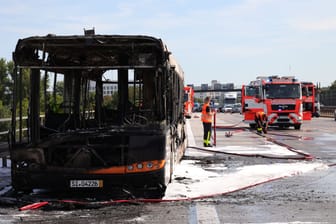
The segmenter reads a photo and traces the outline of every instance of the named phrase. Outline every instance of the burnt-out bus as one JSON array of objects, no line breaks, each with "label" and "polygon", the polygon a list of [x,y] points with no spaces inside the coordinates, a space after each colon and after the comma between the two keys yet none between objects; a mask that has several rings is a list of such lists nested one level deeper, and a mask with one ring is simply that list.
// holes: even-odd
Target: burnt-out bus
[{"label": "burnt-out bus", "polygon": [[[17,43],[13,58],[15,64],[12,125],[9,135],[12,170],[12,185],[17,192],[27,192],[37,189],[68,190],[77,192],[95,189],[105,193],[119,189],[129,192],[136,197],[162,197],[171,178],[174,167],[182,158],[186,145],[185,123],[183,114],[184,78],[182,70],[162,40],[150,36],[130,35],[99,35],[89,33],[78,36],[61,36],[51,35],[21,39]],[[28,97],[24,98],[24,91],[28,91]]]}]

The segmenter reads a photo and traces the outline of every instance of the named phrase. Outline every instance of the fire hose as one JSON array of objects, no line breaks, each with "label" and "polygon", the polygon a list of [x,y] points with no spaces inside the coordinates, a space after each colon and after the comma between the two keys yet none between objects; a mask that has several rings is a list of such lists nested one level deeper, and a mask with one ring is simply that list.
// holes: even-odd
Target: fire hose
[{"label": "fire hose", "polygon": [[[95,201],[71,200],[54,200],[42,201],[29,204],[19,208],[19,211],[23,211],[41,209],[49,210],[54,209],[52,210],[59,209],[63,210],[66,209],[95,209],[103,207],[116,205],[121,204],[129,204],[150,203],[154,203],[175,202],[190,201],[206,199],[215,197],[228,195],[232,193],[238,192],[244,190],[260,185],[274,181],[283,179],[292,175],[285,175],[283,176],[269,179],[255,183],[232,190],[222,192],[218,193],[193,197],[184,198],[162,199],[127,199],[117,200]],[[336,166],[336,162],[335,164],[330,164],[329,167]]]},{"label": "fire hose", "polygon": [[92,201],[68,200],[53,200],[36,202],[31,204],[26,205],[20,208],[19,207],[19,211],[23,211],[41,209],[43,208],[47,210],[50,209],[60,209],[64,210],[65,208],[72,209],[95,209],[103,207],[121,204],[128,204],[151,203],[156,203],[173,202],[192,201],[206,199],[215,197],[219,196],[223,196],[243,190],[245,190],[259,185],[278,180],[279,180],[284,178],[288,176],[283,176],[281,177],[273,178],[246,186],[236,189],[214,194],[183,198],[163,199],[126,199],[118,200],[96,201],[92,202]]},{"label": "fire hose", "polygon": [[[69,208],[73,209],[92,208],[97,208],[119,204],[127,204],[150,203],[170,202],[183,201],[187,201],[198,200],[220,196],[226,195],[232,193],[243,190],[263,184],[269,182],[285,178],[286,176],[281,177],[273,178],[246,186],[236,189],[224,192],[213,194],[194,197],[183,198],[163,199],[126,199],[118,200],[96,201],[67,200],[52,200],[36,202],[24,206],[19,209],[20,211],[33,210],[42,208],[47,209],[55,209],[59,208],[62,209]],[[290,147],[280,143],[269,137],[266,139],[277,144],[284,146],[289,150],[294,151],[302,156],[296,157],[282,157],[264,156],[256,154],[254,155],[246,155],[235,153],[226,152],[215,150],[207,149],[200,147],[192,146],[188,146],[191,148],[213,153],[221,153],[230,155],[241,156],[246,156],[253,157],[257,156],[265,158],[278,159],[302,159],[311,160],[313,157],[310,155],[296,150]]]},{"label": "fire hose", "polygon": [[[284,156],[281,157],[277,156],[270,156],[258,154],[247,154],[249,155],[229,152],[226,152],[214,150],[197,147],[192,146],[188,146],[191,148],[198,149],[204,151],[215,153],[219,153],[238,156],[257,157],[267,158],[272,159],[289,159],[308,160],[312,160],[313,156],[304,152],[297,150],[294,148],[286,144],[280,142],[271,137],[262,134],[257,132],[256,134],[266,138],[266,140],[273,143],[286,148],[286,149],[299,155],[300,156]],[[214,114],[214,123],[213,128],[214,132],[213,141],[215,146],[216,144],[216,129],[219,129],[234,130],[234,132],[239,132],[244,131],[244,129],[240,127],[236,127],[243,121],[241,121],[236,124],[224,126],[220,126],[216,125],[216,114]],[[225,137],[230,137],[234,134],[230,131],[225,133]],[[286,135],[282,135],[282,136],[298,138],[302,138],[302,136]],[[282,134],[276,134],[270,133],[267,135],[276,135],[278,136]]]},{"label": "fire hose", "polygon": [[[183,201],[188,201],[199,200],[216,197],[217,196],[222,196],[257,186],[259,185],[288,177],[289,175],[285,175],[283,176],[269,179],[236,189],[213,194],[182,198],[162,199],[148,199],[144,198],[136,199],[109,200],[103,201],[94,201],[72,200],[51,200],[36,202],[23,206],[18,210],[22,211],[38,209],[43,208],[48,209],[62,208],[60,209],[69,208],[73,209],[92,208],[97,208],[119,204],[127,204],[150,203],[172,202]],[[297,150],[290,146],[280,142],[271,137],[262,134],[256,133],[259,135],[266,138],[269,141],[273,143],[284,147],[290,151],[294,152],[298,154],[298,156],[270,156],[258,154],[243,154],[221,151],[194,146],[187,146],[190,148],[212,153],[219,153],[236,156],[259,157],[273,159],[285,159],[308,160],[312,160],[313,156],[304,152]],[[245,131],[241,128],[237,128],[238,123],[237,125],[225,126],[214,126],[216,130],[216,128],[221,128],[233,130],[238,131]],[[284,135],[288,137],[303,138],[300,136],[298,136]],[[336,162],[335,164],[331,164],[328,166],[336,166]],[[271,133],[270,133],[267,135],[276,135]]]}]

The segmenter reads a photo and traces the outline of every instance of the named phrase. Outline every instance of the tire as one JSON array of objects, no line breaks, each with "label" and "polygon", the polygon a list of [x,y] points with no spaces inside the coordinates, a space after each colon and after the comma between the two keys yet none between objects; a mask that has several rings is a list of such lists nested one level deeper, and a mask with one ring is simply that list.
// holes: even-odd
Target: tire
[{"label": "tire", "polygon": [[295,130],[300,130],[301,126],[301,124],[295,124],[294,126]]}]

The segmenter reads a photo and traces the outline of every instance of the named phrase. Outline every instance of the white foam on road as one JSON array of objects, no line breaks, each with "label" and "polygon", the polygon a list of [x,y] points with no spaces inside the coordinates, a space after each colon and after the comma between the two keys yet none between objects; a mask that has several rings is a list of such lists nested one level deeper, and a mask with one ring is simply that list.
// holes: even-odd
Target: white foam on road
[{"label": "white foam on road", "polygon": [[233,146],[217,147],[213,147],[212,150],[215,150],[221,152],[233,153],[245,155],[256,155],[254,154],[263,155],[268,155],[289,156],[298,155],[298,154],[294,152],[289,150],[285,147],[273,144],[274,143],[270,143],[268,144],[253,146]]},{"label": "white foam on road", "polygon": [[213,195],[222,194],[244,188],[276,179],[286,177],[302,174],[316,170],[328,169],[328,165],[318,162],[306,162],[286,163],[282,163],[262,165],[244,166],[231,171],[220,174],[216,172],[202,169],[202,168],[194,165],[195,161],[190,160],[186,160],[176,167],[173,180],[168,186],[165,195],[165,199],[188,198]]},{"label": "white foam on road", "polygon": [[[327,165],[321,162],[306,161],[289,163],[279,163],[256,165],[244,166],[233,169],[229,169],[223,164],[219,164],[215,167],[204,169],[198,165],[195,160],[182,160],[174,172],[172,183],[168,185],[164,199],[193,198],[203,196],[208,196],[227,193],[273,180],[286,177],[302,174],[316,170],[328,169]],[[229,152],[249,155],[253,154],[281,156],[287,156],[297,155],[296,153],[289,150],[287,148],[270,143],[270,144],[251,146],[236,146],[214,147],[210,150],[217,150],[221,152]],[[186,155],[197,157],[209,156],[209,153],[202,152],[194,149],[187,149]],[[188,139],[189,143],[195,142],[189,123],[187,122]]]},{"label": "white foam on road", "polygon": [[[213,151],[217,151],[223,153],[231,153],[245,155],[253,155],[276,156],[292,156],[299,155],[299,154],[293,151],[289,150],[285,147],[275,144],[271,142],[266,142],[264,143],[259,145],[237,146],[220,146],[208,148],[205,149],[209,149]],[[197,147],[196,143],[190,124],[189,120],[186,120],[186,127],[188,139],[188,145],[190,146]],[[190,156],[198,156],[205,155],[205,153],[198,150],[192,149],[190,148],[187,150],[185,155]]]},{"label": "white foam on road", "polygon": [[209,156],[209,154],[219,153],[238,154],[236,155],[249,156],[254,155],[267,156],[271,157],[302,156],[297,153],[293,151],[288,150],[286,147],[281,146],[271,143],[269,143],[269,144],[249,146],[227,146],[217,147],[205,148],[203,149],[210,150],[211,150],[211,152],[207,152],[200,150],[192,148],[188,148],[185,153],[186,156]]}]

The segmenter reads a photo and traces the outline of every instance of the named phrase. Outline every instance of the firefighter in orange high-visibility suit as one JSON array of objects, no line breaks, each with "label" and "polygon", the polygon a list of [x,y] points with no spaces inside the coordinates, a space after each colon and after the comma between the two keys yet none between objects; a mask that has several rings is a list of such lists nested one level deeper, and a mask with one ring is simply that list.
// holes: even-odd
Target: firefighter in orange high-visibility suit
[{"label": "firefighter in orange high-visibility suit", "polygon": [[202,115],[201,119],[203,124],[203,129],[204,133],[203,138],[203,146],[206,147],[212,147],[210,139],[211,139],[211,133],[212,125],[213,113],[211,112],[210,103],[210,97],[205,97],[204,102],[204,104],[202,108]]},{"label": "firefighter in orange high-visibility suit", "polygon": [[265,134],[267,133],[268,123],[267,115],[263,111],[259,111],[257,112],[256,112],[255,116],[255,120],[256,124],[257,132],[260,133],[264,132]]}]

